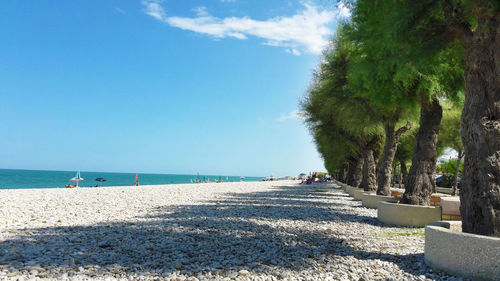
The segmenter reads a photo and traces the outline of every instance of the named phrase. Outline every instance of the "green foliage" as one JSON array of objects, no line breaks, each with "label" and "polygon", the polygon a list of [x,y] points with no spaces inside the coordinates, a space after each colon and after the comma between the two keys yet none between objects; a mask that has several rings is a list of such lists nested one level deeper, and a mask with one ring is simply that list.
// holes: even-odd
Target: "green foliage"
[{"label": "green foliage", "polygon": [[352,22],[346,29],[347,36],[356,46],[356,55],[349,74],[350,87],[358,96],[369,104],[373,118],[377,118],[385,124],[396,124],[402,119],[416,119],[417,115],[415,88],[405,86],[395,80],[408,68],[402,68],[398,61],[401,53],[405,51],[404,47],[392,40],[387,34],[385,26],[386,16],[383,12],[390,9],[384,2],[364,1],[357,1],[355,7]]},{"label": "green foliage", "polygon": [[341,26],[332,42],[332,48],[325,51],[322,63],[314,75],[314,79],[309,89],[308,94],[301,105],[306,114],[306,123],[312,133],[318,149],[324,160],[325,166],[330,173],[335,173],[351,159],[359,157],[359,147],[363,143],[380,136],[381,130],[379,120],[375,120],[370,112],[368,104],[360,103],[359,96],[348,87],[348,73],[353,61],[352,57],[355,49],[352,43],[346,39],[343,30],[346,26]]},{"label": "green foliage", "polygon": [[463,101],[459,101],[461,103],[453,104],[449,102],[443,104],[443,118],[441,124],[438,146],[454,148],[459,153],[463,152],[463,148],[462,141],[460,133],[461,113]]},{"label": "green foliage", "polygon": [[401,159],[406,163],[411,161],[414,148],[415,138],[419,128],[418,126],[414,126],[413,128],[406,133],[401,136],[399,140],[398,145],[396,152],[395,158],[399,160],[400,159]]},{"label": "green foliage", "polygon": [[[457,159],[452,159],[436,167],[436,172],[446,174],[454,174],[456,170],[457,164]],[[463,174],[462,173],[463,161],[461,161],[461,167],[460,165],[459,175]]]},{"label": "green foliage", "polygon": [[[330,173],[338,172],[347,164],[360,156],[362,146],[372,140],[382,143],[383,127],[387,125],[401,126],[409,120],[414,124],[412,130],[402,135],[399,141],[396,157],[410,162],[413,151],[414,141],[417,130],[418,108],[436,96],[452,107],[461,108],[464,91],[464,48],[458,41],[445,38],[434,38],[446,34],[443,26],[428,26],[433,23],[442,23],[446,20],[442,10],[445,1],[430,1],[389,0],[383,1],[359,0],[348,2],[353,7],[352,20],[346,23],[341,23],[328,49],[324,52],[323,57],[305,98],[301,105],[306,115],[306,122],[315,140],[317,147],[325,162],[325,166]],[[442,130],[446,136],[440,138],[441,150],[446,146],[452,147],[452,136],[456,136],[456,132],[450,129],[456,127],[450,123],[455,118],[446,107]],[[409,27],[420,30],[418,36]],[[422,13],[426,13],[431,16],[424,17]]]},{"label": "green foliage", "polygon": [[317,172],[316,177],[319,178],[321,180],[325,178],[326,174],[324,173],[320,173],[322,172],[318,173]]},{"label": "green foliage", "polygon": [[[414,104],[415,99],[421,104],[435,97],[446,97],[453,100],[458,95],[463,94],[464,84],[463,80],[464,72],[463,60],[464,56],[464,48],[458,43],[449,43],[431,52],[431,55],[421,53],[422,43],[430,49],[436,46],[419,41],[415,42],[406,36],[413,31],[404,29],[414,25],[410,22],[416,19],[407,17],[419,17],[413,9],[421,11],[432,8],[436,1],[411,1],[389,0],[383,1],[357,0],[353,16],[353,27],[349,33],[359,45],[363,46],[366,58],[375,62],[373,70],[367,72],[376,77],[369,86],[377,93],[370,95],[380,101],[384,109],[392,109],[391,102],[397,107],[406,108]],[[430,22],[422,22],[420,28],[425,29]],[[361,69],[356,72],[362,73],[367,71]],[[424,5],[420,2],[428,2]]]}]

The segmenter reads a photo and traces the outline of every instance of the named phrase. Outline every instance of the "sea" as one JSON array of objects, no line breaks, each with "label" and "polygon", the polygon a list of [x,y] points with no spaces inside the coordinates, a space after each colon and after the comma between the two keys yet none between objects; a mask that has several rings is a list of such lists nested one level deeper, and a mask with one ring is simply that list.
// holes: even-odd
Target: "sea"
[{"label": "sea", "polygon": [[[18,189],[41,188],[63,188],[69,184],[76,184],[69,180],[76,176],[76,171],[56,171],[34,170],[0,169],[0,189]],[[225,181],[236,182],[241,180],[241,176],[213,175],[200,175],[166,174],[159,174],[139,173],[137,174],[140,185],[181,184],[195,182],[197,178],[204,180],[213,182],[220,179]],[[80,175],[83,180],[79,182],[79,186],[84,187],[95,187],[97,184],[99,187],[116,186],[132,186],[135,181],[136,173],[89,172],[81,170]],[[245,176],[244,181],[258,181],[264,177],[251,177]],[[107,181],[102,182],[96,181],[97,178],[103,178]]]}]

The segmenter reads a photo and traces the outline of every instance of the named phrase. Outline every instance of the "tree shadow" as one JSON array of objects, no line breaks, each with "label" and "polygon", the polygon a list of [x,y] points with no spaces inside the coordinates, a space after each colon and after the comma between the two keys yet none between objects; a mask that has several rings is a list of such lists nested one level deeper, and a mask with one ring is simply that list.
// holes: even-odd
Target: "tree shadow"
[{"label": "tree shadow", "polygon": [[424,265],[415,269],[415,261],[423,263],[423,254],[405,255],[394,255],[355,249],[348,242],[334,235],[326,229],[290,227],[289,221],[326,222],[337,220],[345,222],[382,226],[374,217],[355,216],[341,202],[325,203],[317,200],[335,197],[335,194],[311,194],[309,189],[285,186],[272,191],[243,194],[227,194],[220,200],[207,201],[199,205],[167,206],[155,209],[146,217],[138,217],[132,221],[123,221],[84,226],[77,226],[18,229],[15,237],[0,243],[0,269],[5,268],[12,270],[29,270],[40,266],[58,269],[72,268],[90,276],[101,276],[102,271],[157,276],[174,273],[194,275],[210,272],[226,275],[245,269],[258,273],[271,272],[277,268],[285,268],[292,271],[317,268],[317,261],[349,256],[364,260],[373,259],[395,263],[403,270],[414,275],[424,274],[429,269]]}]

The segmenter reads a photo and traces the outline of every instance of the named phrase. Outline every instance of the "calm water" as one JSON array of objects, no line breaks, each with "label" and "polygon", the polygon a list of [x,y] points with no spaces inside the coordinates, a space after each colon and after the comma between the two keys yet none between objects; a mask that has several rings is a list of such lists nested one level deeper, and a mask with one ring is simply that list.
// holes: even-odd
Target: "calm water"
[{"label": "calm water", "polygon": [[[49,171],[27,170],[16,170],[0,169],[0,189],[46,188],[60,188],[72,183],[69,179],[75,176],[77,172],[65,171]],[[99,186],[128,186],[134,184],[135,173],[120,173],[98,172],[89,172],[81,171],[81,176],[85,180],[79,182],[79,186],[87,187],[99,184]],[[144,174],[138,173],[140,185],[175,184],[189,183],[198,176],[194,175],[160,174]],[[204,178],[213,181],[220,178],[226,180],[226,175],[200,175],[201,180]],[[240,176],[228,176],[230,182],[240,181]],[[263,177],[246,177],[244,181],[257,181]],[[107,182],[98,182],[94,180],[100,177],[106,178]]]}]

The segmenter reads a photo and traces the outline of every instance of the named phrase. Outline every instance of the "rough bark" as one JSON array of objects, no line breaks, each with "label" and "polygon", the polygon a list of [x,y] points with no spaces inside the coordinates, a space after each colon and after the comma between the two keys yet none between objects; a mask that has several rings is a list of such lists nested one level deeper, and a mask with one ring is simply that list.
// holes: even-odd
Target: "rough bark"
[{"label": "rough bark", "polygon": [[405,160],[401,158],[398,159],[398,160],[400,163],[401,178],[400,179],[400,186],[401,188],[401,183],[407,182],[406,181],[408,173]]},{"label": "rough bark", "polygon": [[434,176],[437,157],[436,145],[439,133],[439,128],[442,117],[442,109],[437,98],[433,98],[431,101],[423,102],[421,106],[420,119],[420,127],[415,140],[415,146],[412,158],[412,163],[405,185],[405,191],[399,203],[417,205],[430,205],[430,196],[436,185]]},{"label": "rough bark", "polygon": [[354,167],[352,180],[349,184],[354,187],[360,187],[362,180],[363,161],[363,158],[359,157],[353,166]]},{"label": "rough bark", "polygon": [[400,136],[405,132],[411,129],[411,123],[408,122],[406,125],[400,128],[396,131],[394,125],[388,124],[384,126],[385,134],[385,144],[383,152],[383,156],[381,162],[377,175],[377,181],[378,185],[376,194],[380,195],[384,195],[386,196],[390,195],[390,188],[392,172],[392,166],[397,148],[398,141]]},{"label": "rough bark", "polygon": [[364,191],[372,191],[376,190],[377,186],[376,179],[376,165],[374,157],[374,153],[373,149],[366,149],[363,154],[363,158],[364,162],[363,167],[363,177],[361,185]]},{"label": "rough bark", "polygon": [[353,172],[354,168],[353,170],[354,163],[352,162],[355,160],[349,160],[348,163],[348,167],[347,172],[345,177],[345,181],[342,183],[350,184],[351,180],[352,181]]},{"label": "rough bark", "polygon": [[458,151],[457,164],[456,169],[454,174],[452,190],[452,194],[450,194],[454,196],[457,194],[458,186],[458,176],[460,168],[461,162],[463,156],[463,152],[462,151]]},{"label": "rough bark", "polygon": [[[392,175],[396,175],[397,172],[396,167],[393,163],[392,171]],[[394,176],[391,176],[391,186],[394,186],[395,184],[395,180]]]},{"label": "rough bark", "polygon": [[345,183],[346,182],[346,178],[347,174],[348,164],[344,165],[343,165],[338,174],[338,176],[341,182]]},{"label": "rough bark", "polygon": [[482,14],[478,15],[477,26],[471,36],[466,41],[466,56],[465,60],[466,68],[465,79],[466,89],[464,109],[462,115],[461,134],[465,153],[465,157],[460,194],[461,202],[462,228],[464,232],[500,237],[500,87],[500,12],[496,11],[493,15]]}]

